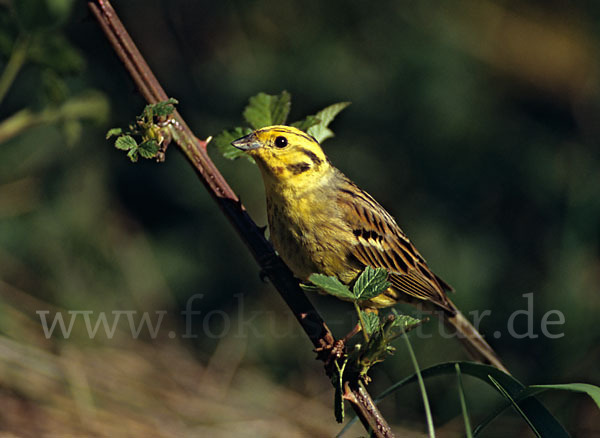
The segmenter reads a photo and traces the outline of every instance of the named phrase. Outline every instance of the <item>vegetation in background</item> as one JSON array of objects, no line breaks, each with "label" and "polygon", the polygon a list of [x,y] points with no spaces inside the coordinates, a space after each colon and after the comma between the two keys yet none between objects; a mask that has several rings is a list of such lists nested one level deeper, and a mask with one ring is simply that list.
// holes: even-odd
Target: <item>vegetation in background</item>
[{"label": "vegetation in background", "polygon": [[[259,90],[291,90],[298,114],[314,114],[329,102],[351,99],[353,106],[336,120],[338,136],[326,142],[328,155],[337,166],[381,200],[416,241],[430,264],[458,290],[455,298],[464,309],[493,309],[482,321],[482,331],[490,336],[498,329],[504,336],[490,340],[521,382],[600,382],[598,336],[600,241],[600,162],[597,126],[600,82],[596,53],[600,5],[595,2],[546,3],[532,2],[460,1],[398,5],[389,1],[367,11],[358,3],[261,0],[254,2],[161,2],[115,1],[115,6],[150,63],[200,137],[238,124],[240,107]],[[261,283],[245,250],[219,215],[186,163],[173,153],[159,166],[144,161],[133,167],[103,139],[109,126],[126,126],[144,105],[86,9],[85,2],[22,0],[0,3],[0,149],[0,349],[0,423],[4,430],[26,436],[52,434],[267,436],[334,436],[338,428],[331,420],[331,389],[292,320],[269,286]],[[168,328],[155,339],[142,335],[136,341],[121,324],[111,340],[101,331],[91,340],[79,320],[70,339],[44,337],[36,310],[132,310],[139,312],[165,310]],[[427,370],[444,358],[463,359],[452,342],[435,335],[426,342],[412,342],[427,389],[437,436],[458,436],[466,430],[452,364],[429,385]],[[600,418],[592,398],[564,393],[539,397],[575,437],[597,434]],[[419,388],[407,384],[380,403],[398,435],[416,436],[426,422]],[[258,223],[265,223],[262,186],[254,167],[213,156]],[[512,407],[496,390],[468,377],[466,367],[460,363],[465,399],[473,427],[483,423],[480,413]],[[397,353],[372,370],[371,392],[378,393],[400,376],[415,372],[405,354]],[[532,314],[536,338],[505,336],[507,316],[528,306],[522,295],[533,291]],[[505,410],[480,436],[531,436],[518,413]],[[539,320],[551,308],[564,313],[563,337],[552,339],[539,333]],[[341,336],[352,327],[334,317],[352,307],[324,297],[313,297]],[[168,332],[186,333],[183,312],[191,295],[202,294],[191,306],[201,312],[190,328],[196,337],[169,339]],[[514,322],[517,333],[527,333],[529,320],[521,314]],[[424,335],[436,331],[423,324]]]},{"label": "vegetation in background", "polygon": [[[262,92],[250,98],[248,104],[243,112],[243,116],[249,127],[237,127],[223,131],[214,138],[213,142],[227,159],[234,159],[244,156],[253,163],[253,159],[242,151],[232,146],[231,142],[249,134],[252,130],[274,125],[286,125],[291,107],[291,93],[284,91],[277,95],[270,95]],[[331,105],[319,111],[313,115],[308,115],[304,119],[289,124],[311,135],[321,143],[335,134],[327,127],[341,111],[351,104],[348,102],[340,102]]]}]

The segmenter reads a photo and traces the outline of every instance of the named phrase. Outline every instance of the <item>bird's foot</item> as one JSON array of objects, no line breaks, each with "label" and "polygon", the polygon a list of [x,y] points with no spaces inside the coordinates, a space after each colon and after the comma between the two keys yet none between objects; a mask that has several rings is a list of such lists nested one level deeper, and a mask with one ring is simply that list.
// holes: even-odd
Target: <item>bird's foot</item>
[{"label": "bird's foot", "polygon": [[346,343],[345,339],[336,340],[332,343],[319,347],[314,350],[317,354],[317,359],[322,359],[326,367],[330,366],[331,364],[344,356],[346,348]]},{"label": "bird's foot", "polygon": [[334,341],[326,345],[319,347],[314,350],[318,355],[317,359],[322,359],[327,367],[332,363],[332,362],[341,358],[346,354],[347,344],[349,340],[362,330],[360,324],[357,324],[353,329],[342,338]]}]

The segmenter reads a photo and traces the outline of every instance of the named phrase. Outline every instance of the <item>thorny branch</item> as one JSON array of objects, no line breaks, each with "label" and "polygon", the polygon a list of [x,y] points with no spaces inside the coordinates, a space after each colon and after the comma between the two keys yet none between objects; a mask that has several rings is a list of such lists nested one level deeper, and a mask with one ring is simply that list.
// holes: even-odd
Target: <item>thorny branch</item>
[{"label": "thorny branch", "polygon": [[[207,141],[198,140],[179,113],[174,111],[168,128],[172,138],[188,159],[208,191],[251,252],[261,268],[267,275],[287,304],[316,348],[322,350],[335,344],[335,339],[326,324],[304,294],[290,270],[276,254],[273,248],[264,236],[263,230],[254,223],[236,195],[210,159],[206,151]],[[108,0],[93,0],[88,4],[114,49],[124,64],[142,95],[150,103],[165,101],[168,97],[137,48]],[[362,383],[356,377],[344,383],[344,399],[348,400],[359,418],[367,430],[372,429],[376,437],[393,437],[392,431]],[[331,369],[326,367],[329,375]]]}]

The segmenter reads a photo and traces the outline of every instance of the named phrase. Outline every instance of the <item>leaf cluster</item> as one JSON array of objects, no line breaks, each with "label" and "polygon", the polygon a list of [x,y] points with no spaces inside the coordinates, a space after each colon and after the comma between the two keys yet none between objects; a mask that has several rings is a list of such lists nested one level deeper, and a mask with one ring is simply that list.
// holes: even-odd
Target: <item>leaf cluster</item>
[{"label": "leaf cluster", "polygon": [[[212,144],[216,145],[225,158],[234,159],[244,156],[253,161],[250,157],[231,145],[232,141],[249,134],[254,130],[273,125],[286,125],[291,108],[291,94],[283,90],[280,94],[272,95],[261,92],[250,98],[248,103],[243,112],[243,117],[247,125],[235,127],[224,131],[214,137]],[[328,127],[338,114],[350,104],[350,102],[340,102],[327,107],[313,115],[309,115],[298,121],[288,124],[313,136],[317,141],[321,142],[335,135]]]},{"label": "leaf cluster", "polygon": [[373,298],[384,292],[391,284],[387,281],[388,275],[388,271],[384,268],[374,268],[367,266],[363,272],[357,278],[351,290],[336,277],[319,274],[313,274],[308,278],[312,285],[302,286],[306,289],[319,289],[326,293],[337,297],[343,300],[359,303]]},{"label": "leaf cluster", "polygon": [[153,104],[146,105],[141,115],[137,116],[134,124],[129,125],[128,131],[120,128],[113,128],[108,131],[106,135],[107,139],[117,135],[114,145],[118,149],[127,151],[127,155],[132,162],[137,162],[139,156],[148,159],[157,157],[161,146],[168,140],[169,136],[165,128],[165,119],[173,113],[174,109],[174,105],[178,103],[177,99],[170,98],[170,99]]},{"label": "leaf cluster", "polygon": [[334,362],[335,367],[332,369],[331,378],[336,390],[334,409],[337,422],[343,421],[344,415],[343,396],[343,383],[348,375],[354,375],[366,382],[370,380],[367,374],[371,367],[377,363],[384,361],[386,357],[396,350],[390,343],[403,333],[423,322],[407,315],[398,314],[394,309],[386,317],[380,317],[377,312],[363,310],[362,306],[368,301],[378,296],[391,286],[388,280],[388,271],[384,268],[373,268],[368,265],[357,278],[351,288],[343,283],[336,277],[319,274],[312,274],[309,278],[310,284],[302,285],[303,289],[309,291],[321,291],[354,304],[360,326],[365,340],[364,344],[357,343],[349,354],[345,352],[342,357]]},{"label": "leaf cluster", "polygon": [[308,278],[312,285],[302,285],[305,290],[320,290],[343,300],[352,302],[355,306],[359,322],[365,338],[365,344],[356,344],[354,350],[349,357],[349,364],[364,377],[373,365],[384,360],[386,356],[395,350],[390,343],[402,333],[421,323],[421,321],[406,315],[401,315],[392,309],[392,313],[382,318],[375,312],[362,310],[361,305],[365,302],[383,293],[391,285],[388,281],[388,271],[384,268],[374,268],[367,266],[363,272],[358,276],[351,289],[346,285],[340,282],[338,278],[319,274],[313,274]]},{"label": "leaf cluster", "polygon": [[355,361],[358,365],[359,373],[361,376],[365,376],[371,367],[377,363],[384,361],[386,357],[394,352],[395,348],[390,343],[405,332],[410,330],[423,322],[423,321],[407,315],[400,314],[392,308],[392,313],[380,319],[377,314],[370,312],[363,312],[363,318],[366,322],[365,329],[369,331],[369,340],[365,345],[358,348],[351,354],[355,356]]}]

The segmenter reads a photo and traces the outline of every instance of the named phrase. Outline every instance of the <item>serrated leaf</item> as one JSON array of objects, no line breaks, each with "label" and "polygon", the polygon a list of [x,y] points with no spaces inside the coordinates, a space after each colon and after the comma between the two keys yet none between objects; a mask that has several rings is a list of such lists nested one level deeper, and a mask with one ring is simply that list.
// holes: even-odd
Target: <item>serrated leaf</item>
[{"label": "serrated leaf", "polygon": [[133,163],[138,161],[138,152],[137,147],[130,149],[129,151],[127,154],[127,155]]},{"label": "serrated leaf", "polygon": [[273,101],[271,110],[272,116],[272,125],[281,125],[286,123],[291,107],[291,94],[285,90]]},{"label": "serrated leaf", "polygon": [[307,133],[313,136],[320,144],[325,140],[334,136],[333,132],[327,127],[341,111],[350,105],[350,102],[340,102],[329,106],[318,112],[315,117],[321,121],[308,129]]},{"label": "serrated leaf", "polygon": [[290,125],[305,132],[308,132],[308,129],[320,123],[320,119],[319,119],[314,115],[310,115],[305,118],[305,119],[293,123]]},{"label": "serrated leaf", "polygon": [[158,143],[154,139],[150,139],[145,141],[138,146],[138,152],[140,156],[147,159],[156,157],[157,153],[158,153],[159,147]]},{"label": "serrated leaf", "polygon": [[136,140],[132,137],[128,135],[124,135],[119,137],[118,137],[115,142],[115,146],[117,149],[124,150],[132,150],[136,148],[137,148],[137,144]]},{"label": "serrated leaf", "polygon": [[362,319],[364,323],[364,328],[366,332],[369,337],[379,329],[380,323],[380,319],[377,313],[373,312],[369,312],[361,311]]},{"label": "serrated leaf", "polygon": [[249,128],[236,127],[231,130],[225,130],[213,138],[209,144],[216,146],[225,158],[233,160],[243,156],[245,157],[254,163],[254,160],[247,154],[231,145],[231,142],[251,133],[253,131]]},{"label": "serrated leaf", "polygon": [[301,289],[305,292],[312,293],[317,293],[321,291],[321,290],[319,287],[312,284],[300,283],[300,285]]},{"label": "serrated leaf", "polygon": [[392,314],[393,312],[394,318],[392,324],[392,328],[399,328],[404,331],[409,331],[413,327],[422,323],[423,321],[419,319],[404,314],[400,314],[394,309],[392,309]]},{"label": "serrated leaf", "polygon": [[263,128],[267,126],[285,124],[291,107],[291,94],[284,90],[280,95],[270,95],[262,92],[257,95],[250,98],[249,103],[244,110],[243,115],[245,120],[255,129]]},{"label": "serrated leaf", "polygon": [[387,281],[388,275],[388,271],[384,268],[373,268],[368,265],[360,275],[356,281],[353,288],[353,292],[355,299],[361,301],[373,298],[383,293],[386,289],[390,287],[390,283]]},{"label": "serrated leaf", "polygon": [[150,117],[154,116],[159,117],[165,117],[173,113],[175,104],[179,104],[177,100],[173,98],[169,98],[168,100],[159,102],[154,104],[150,104],[145,107],[144,114],[147,110]]},{"label": "serrated leaf", "polygon": [[333,295],[339,298],[349,300],[354,300],[354,296],[347,286],[343,284],[335,277],[331,277],[321,274],[313,274],[308,278],[313,284],[317,286],[323,291],[328,294]]},{"label": "serrated leaf", "polygon": [[123,131],[122,128],[111,128],[106,134],[106,139],[108,139],[113,136],[117,136],[122,134]]}]

